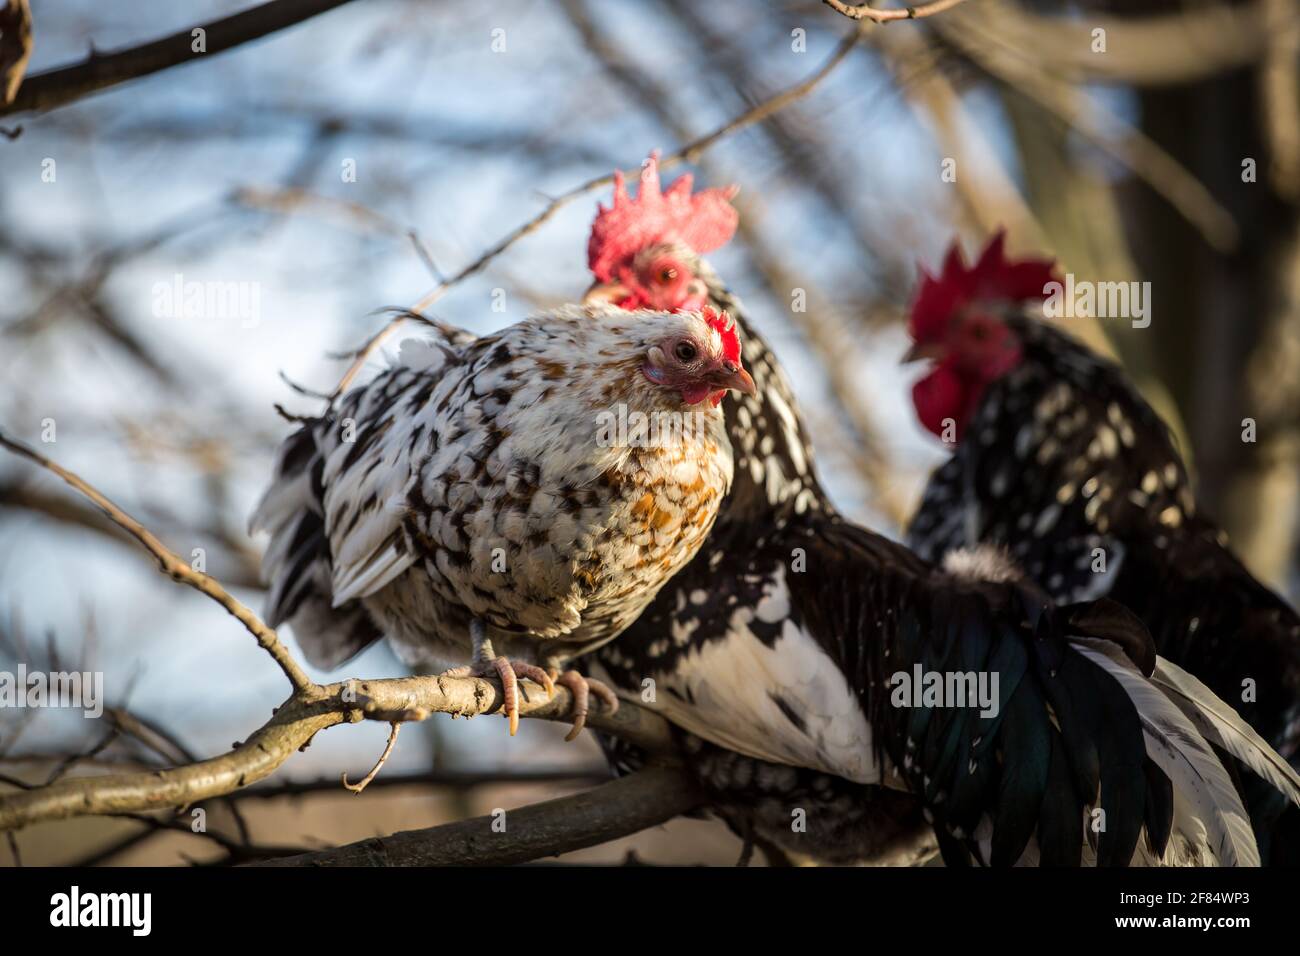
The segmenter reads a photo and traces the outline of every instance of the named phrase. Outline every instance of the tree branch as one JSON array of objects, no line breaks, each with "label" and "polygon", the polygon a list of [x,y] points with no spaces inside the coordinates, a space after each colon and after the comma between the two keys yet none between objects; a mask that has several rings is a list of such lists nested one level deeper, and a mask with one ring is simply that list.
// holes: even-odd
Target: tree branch
[{"label": "tree branch", "polygon": [[[93,532],[118,543],[126,544],[128,537],[119,527],[96,510],[58,493],[48,493],[19,481],[0,481],[0,510],[11,509]],[[230,586],[261,591],[265,586],[259,578],[254,555],[222,527],[197,525],[192,527],[168,525],[162,533],[174,540],[181,535],[202,543],[213,542],[220,547],[208,555],[208,564],[218,569],[216,573]]]},{"label": "tree branch", "polygon": [[387,837],[376,837],[333,849],[263,861],[260,866],[445,866],[452,865],[499,866],[523,863],[608,842],[652,827],[698,807],[704,801],[690,777],[681,769],[661,766],[648,768],[587,791],[509,811],[420,830],[400,832]]},{"label": "tree branch", "polygon": [[107,517],[137,540],[157,559],[161,571],[176,581],[203,593],[223,607],[243,625],[278,664],[295,689],[302,690],[312,686],[312,682],[288,652],[274,630],[261,621],[253,612],[227,592],[215,578],[194,569],[175,554],[137,521],[83,480],[25,444],[9,437],[0,429],[0,446],[51,471],[98,506]]},{"label": "tree branch", "polygon": [[[480,679],[424,676],[375,680],[353,680],[311,687],[295,692],[251,738],[226,754],[171,769],[63,779],[52,785],[0,796],[0,831],[39,822],[79,816],[180,807],[238,790],[267,777],[298,751],[306,748],[319,731],[341,724],[370,720],[421,720],[434,713],[470,717],[499,710],[504,700],[500,686]],[[644,708],[625,701],[616,714],[589,714],[588,726],[623,738],[650,753],[663,754],[673,750],[672,734],[666,719]],[[571,718],[571,694],[559,686],[550,700],[538,689],[520,704],[520,716],[568,722]]]},{"label": "tree branch", "polygon": [[839,13],[854,20],[883,23],[901,20],[920,19],[935,15],[960,4],[964,0],[938,0],[918,6],[909,6],[897,9],[877,9],[863,3],[858,5],[848,3],[843,0],[823,0],[824,4]]},{"label": "tree branch", "polygon": [[[1179,5],[1169,12],[1118,15],[1091,8],[1081,17],[1043,15],[1004,0],[983,0],[936,21],[1009,54],[1016,55],[1043,73],[1077,82],[1096,82],[1154,87],[1190,84],[1264,60],[1274,39],[1300,23],[1300,12],[1294,3],[1256,0]],[[1097,39],[1105,37],[1104,53],[1094,48]]]},{"label": "tree branch", "polygon": [[0,6],[0,104],[8,104],[14,100],[23,81],[27,64],[31,54],[33,44],[31,15],[28,0],[9,0],[6,4]]},{"label": "tree branch", "polygon": [[[213,55],[286,28],[342,5],[350,0],[273,0],[251,9],[189,28],[151,42],[107,55],[92,51],[84,62],[28,76],[11,103],[0,105],[0,116],[32,111],[44,112],[67,104],[109,87],[201,58]],[[194,52],[194,29],[205,30],[205,52]]]}]

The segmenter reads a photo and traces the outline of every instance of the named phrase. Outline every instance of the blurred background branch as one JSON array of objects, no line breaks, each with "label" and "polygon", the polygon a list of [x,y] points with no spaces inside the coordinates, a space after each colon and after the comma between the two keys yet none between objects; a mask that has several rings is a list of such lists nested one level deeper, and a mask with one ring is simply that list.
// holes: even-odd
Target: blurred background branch
[{"label": "blurred background branch", "polygon": [[[101,53],[92,46],[89,55],[80,63],[31,75],[23,85],[19,95],[8,95],[0,109],[0,116],[31,111],[46,111],[62,106],[104,89],[191,61],[197,56],[213,55],[295,25],[341,5],[349,0],[272,0],[243,12],[197,25],[155,41],[113,53]],[[25,0],[14,0],[14,7],[26,7]]]}]

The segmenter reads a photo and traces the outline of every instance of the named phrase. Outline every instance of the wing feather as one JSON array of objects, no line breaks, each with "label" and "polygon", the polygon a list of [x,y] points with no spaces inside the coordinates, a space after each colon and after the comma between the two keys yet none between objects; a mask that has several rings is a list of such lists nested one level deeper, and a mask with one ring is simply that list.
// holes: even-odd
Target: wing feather
[{"label": "wing feather", "polygon": [[1300,805],[1300,774],[1288,763],[1225,702],[1194,676],[1171,662],[1162,658],[1157,661],[1151,680],[1163,689],[1172,702],[1182,711],[1205,738],[1241,761],[1253,772],[1270,783],[1294,802]]},{"label": "wing feather", "polygon": [[[1148,755],[1171,780],[1175,792],[1186,801],[1192,814],[1206,830],[1206,839],[1220,864],[1230,866],[1259,866],[1260,858],[1248,816],[1228,773],[1189,719],[1160,689],[1148,682],[1116,646],[1103,641],[1078,638],[1071,641],[1074,648],[1119,683],[1136,707],[1142,726]],[[1176,806],[1174,830],[1187,831],[1185,827]]]}]

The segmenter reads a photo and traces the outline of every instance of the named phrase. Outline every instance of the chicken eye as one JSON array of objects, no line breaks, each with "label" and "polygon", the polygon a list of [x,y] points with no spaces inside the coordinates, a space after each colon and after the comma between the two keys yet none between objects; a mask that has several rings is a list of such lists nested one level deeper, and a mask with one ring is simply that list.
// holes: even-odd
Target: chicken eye
[{"label": "chicken eye", "polygon": [[665,266],[659,270],[657,277],[658,281],[663,284],[667,284],[676,279],[678,274],[676,269],[669,266]]},{"label": "chicken eye", "polygon": [[689,362],[694,360],[699,352],[696,347],[692,342],[686,341],[681,341],[676,346],[674,351],[677,358],[683,362]]}]

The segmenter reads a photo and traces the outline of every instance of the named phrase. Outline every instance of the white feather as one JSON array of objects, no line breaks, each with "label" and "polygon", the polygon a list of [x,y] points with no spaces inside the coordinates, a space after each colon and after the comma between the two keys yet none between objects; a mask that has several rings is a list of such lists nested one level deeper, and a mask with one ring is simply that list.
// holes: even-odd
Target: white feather
[{"label": "white feather", "polygon": [[785,618],[781,636],[769,647],[748,626],[755,617],[772,622],[789,614],[789,598],[781,564],[771,579],[764,586],[764,597],[755,608],[739,607],[730,618],[726,639],[698,646],[676,661],[670,672],[654,674],[659,690],[655,707],[670,720],[711,743],[764,761],[815,769],[861,783],[879,783],[882,771],[874,756],[871,727],[842,671],[808,633]]},{"label": "white feather", "polygon": [[363,563],[338,566],[332,585],[332,605],[337,608],[350,601],[374,594],[397,577],[415,562],[411,553],[402,554],[392,545],[381,551],[371,553]]},{"label": "white feather", "polygon": [[[1259,866],[1260,859],[1249,819],[1229,775],[1190,720],[1165,695],[1160,688],[1150,683],[1112,642],[1082,638],[1071,638],[1072,647],[1117,681],[1135,705],[1144,733],[1148,757],[1170,778],[1175,794],[1174,830],[1187,837],[1203,826],[1208,848],[1221,866]],[[1189,813],[1196,823],[1187,819]]]},{"label": "white feather", "polygon": [[1269,782],[1300,806],[1300,775],[1224,701],[1219,698],[1197,678],[1167,660],[1158,659],[1151,681],[1163,689],[1166,694],[1184,713],[1203,736],[1213,744],[1222,748],[1241,761],[1255,773]]}]

